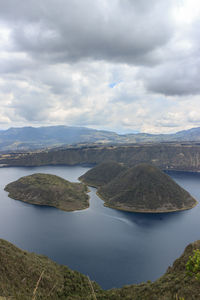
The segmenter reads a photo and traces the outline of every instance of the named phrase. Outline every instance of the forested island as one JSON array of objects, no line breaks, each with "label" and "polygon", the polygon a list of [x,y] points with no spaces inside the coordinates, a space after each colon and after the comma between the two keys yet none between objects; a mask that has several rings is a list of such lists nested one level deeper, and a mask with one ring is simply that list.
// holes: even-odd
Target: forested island
[{"label": "forested island", "polygon": [[93,168],[80,177],[80,180],[87,184],[98,188],[97,194],[105,201],[104,205],[113,208],[126,211],[152,213],[170,212],[190,209],[198,203],[193,197],[166,174],[156,167],[152,165],[144,163],[143,164],[139,164],[131,168],[126,167],[116,162],[108,162],[99,165]]},{"label": "forested island", "polygon": [[6,185],[5,190],[10,193],[7,195],[11,198],[32,204],[50,206],[52,206],[65,211],[71,211],[84,209],[89,207],[89,196],[87,195],[88,189],[85,184],[77,183],[72,183],[62,178],[55,175],[47,174],[37,173],[31,175],[22,177],[16,181],[13,182]]}]

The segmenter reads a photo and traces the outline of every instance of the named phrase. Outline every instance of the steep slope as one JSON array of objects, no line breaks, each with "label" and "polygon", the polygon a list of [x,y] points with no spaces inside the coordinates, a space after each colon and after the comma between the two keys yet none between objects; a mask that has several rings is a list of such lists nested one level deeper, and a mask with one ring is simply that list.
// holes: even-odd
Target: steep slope
[{"label": "steep slope", "polygon": [[100,164],[94,167],[88,171],[78,179],[82,180],[81,181],[88,185],[92,186],[99,187],[106,184],[112,180],[122,172],[128,169],[122,164],[113,161],[109,161]]},{"label": "steep slope", "polygon": [[95,145],[97,146],[81,146],[66,148],[37,151],[23,153],[7,153],[0,155],[0,166],[34,166],[62,164],[70,165],[81,164],[98,164],[112,160],[129,166],[133,166],[140,163],[150,163],[164,170],[194,171],[192,172],[200,171],[200,144],[173,144],[149,144],[137,145],[105,146]]},{"label": "steep slope", "polygon": [[87,194],[88,189],[85,185],[78,183],[72,183],[62,178],[55,175],[38,173],[32,175],[26,176],[6,185],[5,190],[9,192],[8,196],[14,199],[23,201],[29,203],[33,204],[42,205],[53,206],[66,211],[70,211],[84,209],[89,207],[89,197]]},{"label": "steep slope", "polygon": [[121,173],[107,184],[98,189],[98,194],[105,200],[105,205],[114,208],[128,211],[141,212],[168,212],[189,209],[197,204],[196,200],[192,196],[173,181],[170,177],[154,166],[147,164],[140,164],[125,171]]},{"label": "steep slope", "polygon": [[[39,299],[51,299],[55,300],[60,299],[64,300],[69,299],[78,299],[76,300],[85,299],[91,299],[91,288],[87,277],[78,272],[70,270],[68,267],[59,265],[55,263],[46,257],[21,250],[5,240],[0,239],[0,296],[13,297],[8,299],[26,300]],[[97,284],[93,283],[94,290],[99,289]],[[38,282],[38,287],[35,294],[36,298],[33,298],[34,292]]]},{"label": "steep slope", "polygon": [[187,275],[186,268],[186,264],[190,256],[193,256],[195,249],[200,249],[200,242],[199,240],[187,246],[184,252],[173,264],[173,266],[168,268],[167,272],[160,278],[154,282],[150,282],[144,283],[137,285],[132,285],[124,287],[123,288],[109,291],[109,295],[107,299],[114,300],[172,300],[200,300],[200,281],[193,276],[191,277]]},{"label": "steep slope", "polygon": [[[168,268],[167,272],[160,278],[154,282],[150,282],[126,286],[119,289],[114,289],[105,291],[100,288],[95,282],[91,282],[86,276],[78,272],[70,270],[68,267],[59,265],[44,256],[38,255],[21,250],[5,240],[0,239],[0,297],[7,297],[3,300],[29,300],[36,299],[45,300],[49,299],[58,300],[91,300],[95,299],[100,300],[199,300],[200,290],[200,281],[193,276],[188,276],[186,270],[186,264],[190,256],[193,256],[195,249],[200,249],[200,241],[197,241],[187,246],[182,256],[174,262],[173,266]],[[35,290],[35,298],[33,298]]]}]

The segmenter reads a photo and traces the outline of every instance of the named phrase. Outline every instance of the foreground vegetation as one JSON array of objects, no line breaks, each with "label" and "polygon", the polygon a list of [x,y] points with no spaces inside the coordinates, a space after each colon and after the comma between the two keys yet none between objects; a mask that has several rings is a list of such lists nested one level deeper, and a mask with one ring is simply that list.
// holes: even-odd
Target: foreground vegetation
[{"label": "foreground vegetation", "polygon": [[[150,282],[127,286],[119,289],[114,289],[105,291],[101,289],[97,283],[93,282],[86,276],[78,272],[70,270],[68,267],[56,264],[45,256],[38,255],[21,250],[5,240],[0,240],[0,299],[28,300],[39,299],[43,300],[47,299],[60,300],[148,300],[200,300],[200,282],[196,276],[200,269],[199,265],[196,271],[191,261],[196,261],[194,250],[200,249],[200,241],[197,241],[187,246],[182,256],[174,262],[173,266],[168,268],[167,272],[159,279],[154,282]],[[190,271],[193,274],[188,274],[188,265],[190,265]]]},{"label": "foreground vegetation", "polygon": [[84,184],[78,183],[72,183],[62,178],[55,175],[37,173],[32,175],[22,177],[16,181],[13,182],[6,185],[5,190],[9,192],[8,196],[14,199],[23,201],[32,204],[52,206],[67,211],[80,210],[89,207],[89,196],[87,195],[88,189]]},{"label": "foreground vegetation", "polygon": [[[23,251],[4,240],[0,240],[0,295],[3,296],[10,297],[11,296],[18,300],[39,299],[55,299],[53,300],[62,299],[90,299],[91,292],[91,288],[89,284],[88,278],[80,273],[71,270],[65,266],[58,265],[46,257]],[[95,291],[100,289],[96,283],[91,283]]]}]

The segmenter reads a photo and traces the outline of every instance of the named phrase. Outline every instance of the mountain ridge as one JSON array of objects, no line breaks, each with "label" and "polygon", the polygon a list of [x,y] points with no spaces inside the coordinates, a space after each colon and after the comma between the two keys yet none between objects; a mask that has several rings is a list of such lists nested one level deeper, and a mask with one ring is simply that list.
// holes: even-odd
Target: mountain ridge
[{"label": "mountain ridge", "polygon": [[0,155],[0,167],[13,166],[31,166],[54,165],[68,165],[85,164],[94,165],[111,160],[124,164],[126,166],[133,166],[139,163],[150,163],[164,170],[199,172],[200,170],[200,143],[193,144],[189,143],[148,143],[146,144],[120,145],[79,145],[71,147],[64,147],[23,152],[5,152]]},{"label": "mountain ridge", "polygon": [[13,150],[22,150],[39,149],[49,147],[57,147],[65,145],[70,145],[84,143],[118,144],[123,143],[128,143],[165,142],[200,142],[200,127],[188,129],[171,134],[160,134],[138,133],[119,134],[112,131],[100,130],[84,127],[67,126],[63,125],[58,125],[56,126],[51,126],[33,127],[29,126],[25,127],[12,127],[6,130],[0,130],[0,151]]}]

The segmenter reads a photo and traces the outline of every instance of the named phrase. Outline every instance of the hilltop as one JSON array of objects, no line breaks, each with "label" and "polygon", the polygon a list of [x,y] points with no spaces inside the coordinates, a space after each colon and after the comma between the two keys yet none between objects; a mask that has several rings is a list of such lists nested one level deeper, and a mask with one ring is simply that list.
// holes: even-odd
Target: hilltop
[{"label": "hilltop", "polygon": [[168,212],[189,209],[195,206],[197,202],[191,195],[176,183],[166,174],[156,167],[152,165],[144,163],[143,164],[139,164],[131,168],[124,167],[118,163],[108,162],[99,165],[90,170],[80,178],[84,183],[98,187],[98,194],[105,202],[105,206],[127,211],[140,212],[152,212],[156,213],[163,212]]},{"label": "hilltop", "polygon": [[105,291],[100,288],[97,283],[90,281],[87,276],[72,270],[65,266],[59,265],[44,256],[38,255],[21,250],[5,240],[0,239],[0,297],[3,296],[5,300],[11,299],[18,300],[28,300],[33,299],[34,291],[36,299],[45,300],[49,299],[60,300],[91,300],[96,298],[98,300],[163,300],[199,300],[200,286],[199,281],[193,276],[186,275],[186,264],[194,249],[200,249],[200,241],[197,241],[187,246],[182,256],[174,262],[173,266],[168,268],[167,272],[160,278],[154,282],[150,282],[126,286],[118,289],[114,289]]},{"label": "hilltop", "polygon": [[47,174],[36,173],[31,175],[22,177],[16,181],[13,182],[6,185],[5,190],[9,193],[9,197],[14,199],[23,201],[32,204],[52,206],[66,211],[70,211],[84,209],[89,207],[89,196],[87,195],[88,189],[84,184],[78,183],[72,183],[62,178],[55,175]]},{"label": "hilltop", "polygon": [[128,169],[124,172],[121,173],[107,184],[98,189],[98,193],[104,200],[106,206],[127,211],[140,212],[152,212],[156,213],[161,212],[168,212],[189,209],[195,206],[197,202],[191,195],[176,183],[167,175],[156,167],[148,164],[140,164]]},{"label": "hilltop", "polygon": [[88,171],[78,179],[88,185],[96,187],[99,187],[106,184],[112,180],[122,172],[128,169],[123,164],[115,162],[116,161],[110,161],[99,164]]}]

